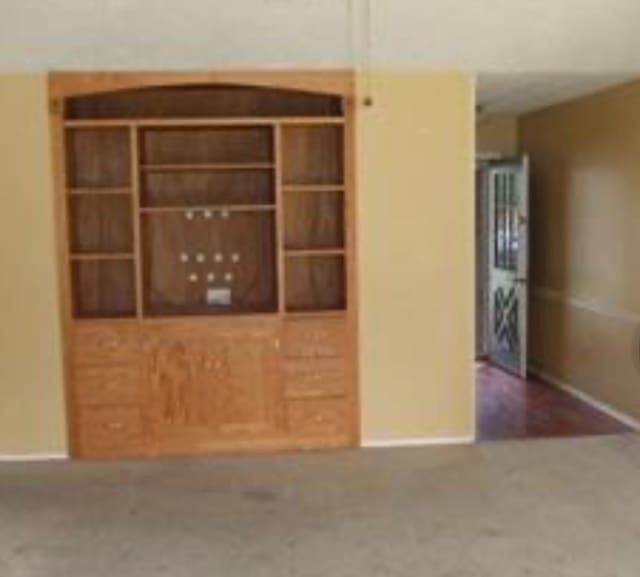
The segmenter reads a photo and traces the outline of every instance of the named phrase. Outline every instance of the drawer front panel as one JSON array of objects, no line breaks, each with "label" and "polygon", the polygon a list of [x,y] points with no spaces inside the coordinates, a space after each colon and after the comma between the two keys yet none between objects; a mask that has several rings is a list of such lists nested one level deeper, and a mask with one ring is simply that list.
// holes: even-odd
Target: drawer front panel
[{"label": "drawer front panel", "polygon": [[74,370],[73,376],[75,400],[79,405],[117,405],[138,404],[143,402],[141,372],[137,364],[110,364],[108,365],[78,365]]},{"label": "drawer front panel", "polygon": [[297,358],[302,357],[341,357],[347,355],[347,327],[345,319],[302,319],[298,320],[285,322],[284,329],[283,352],[285,356]]},{"label": "drawer front panel", "polygon": [[72,347],[72,362],[74,367],[82,367],[87,366],[91,367],[114,364],[119,366],[138,363],[141,350],[139,332],[138,327],[123,323],[122,325],[112,323],[108,325],[98,324],[87,326],[75,326]]},{"label": "drawer front panel", "polygon": [[348,402],[343,400],[329,399],[322,400],[303,400],[289,401],[288,406],[289,431],[294,437],[311,438],[317,438],[327,442],[336,439],[345,439],[348,435],[350,414]]},{"label": "drawer front panel", "polygon": [[319,358],[317,359],[285,359],[283,368],[285,389],[285,396],[290,399],[344,396],[347,391],[347,378],[345,360],[341,358]]},{"label": "drawer front panel", "polygon": [[84,408],[79,411],[78,428],[78,437],[82,451],[90,452],[94,450],[98,451],[112,448],[126,451],[127,447],[140,445],[143,440],[143,419],[140,409],[133,407],[115,408]]}]

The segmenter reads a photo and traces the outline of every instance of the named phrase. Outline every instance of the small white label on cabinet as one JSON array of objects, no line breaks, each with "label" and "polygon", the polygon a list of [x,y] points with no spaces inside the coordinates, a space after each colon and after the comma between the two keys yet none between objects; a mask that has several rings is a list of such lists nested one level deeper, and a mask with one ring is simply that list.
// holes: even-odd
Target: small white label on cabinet
[{"label": "small white label on cabinet", "polygon": [[207,287],[206,297],[207,305],[211,307],[227,307],[231,305],[231,289],[228,287]]}]

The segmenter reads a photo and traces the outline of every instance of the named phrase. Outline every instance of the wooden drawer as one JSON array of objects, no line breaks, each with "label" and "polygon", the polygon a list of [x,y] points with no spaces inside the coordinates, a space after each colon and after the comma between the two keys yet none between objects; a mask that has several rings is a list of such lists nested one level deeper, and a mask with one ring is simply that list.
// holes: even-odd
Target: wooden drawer
[{"label": "wooden drawer", "polygon": [[144,431],[142,414],[140,409],[133,407],[113,407],[111,408],[83,408],[78,410],[77,434],[81,452],[89,455],[103,453],[114,449],[116,454],[125,454],[142,446]]},{"label": "wooden drawer", "polygon": [[345,439],[348,435],[350,414],[348,401],[337,399],[327,399],[319,400],[294,400],[288,402],[288,419],[290,434],[295,437],[318,438],[328,443]]},{"label": "wooden drawer", "polygon": [[285,359],[283,368],[286,397],[292,399],[344,396],[347,390],[347,377],[345,359],[338,357],[333,358],[301,359]]},{"label": "wooden drawer", "polygon": [[86,366],[93,367],[101,365],[115,365],[119,366],[138,363],[141,350],[138,326],[122,323],[91,323],[86,326],[81,325],[74,327],[74,332],[72,346],[72,363],[74,367],[82,367]]},{"label": "wooden drawer", "polygon": [[73,373],[74,400],[81,405],[116,405],[139,404],[143,401],[141,372],[137,363],[122,364],[94,365],[82,364],[75,367]]},{"label": "wooden drawer", "polygon": [[345,319],[338,318],[334,319],[302,319],[285,322],[283,332],[283,353],[285,357],[342,357],[347,355],[347,325]]}]

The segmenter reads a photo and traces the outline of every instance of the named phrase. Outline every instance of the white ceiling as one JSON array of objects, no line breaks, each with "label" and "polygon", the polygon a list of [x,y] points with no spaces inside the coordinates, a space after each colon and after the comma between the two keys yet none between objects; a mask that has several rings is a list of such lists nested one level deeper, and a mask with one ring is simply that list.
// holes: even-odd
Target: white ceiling
[{"label": "white ceiling", "polygon": [[[0,0],[0,70],[99,69],[318,67],[346,67],[355,64],[353,29],[363,29],[365,0],[113,0]],[[371,0],[372,65],[377,67],[446,68],[501,71],[508,70],[640,70],[640,0]]]},{"label": "white ceiling", "polygon": [[476,99],[480,116],[505,115],[516,115],[537,110],[599,91],[615,85],[624,83],[640,77],[640,73],[621,72],[595,73],[558,72],[554,73],[482,73],[478,74]]}]

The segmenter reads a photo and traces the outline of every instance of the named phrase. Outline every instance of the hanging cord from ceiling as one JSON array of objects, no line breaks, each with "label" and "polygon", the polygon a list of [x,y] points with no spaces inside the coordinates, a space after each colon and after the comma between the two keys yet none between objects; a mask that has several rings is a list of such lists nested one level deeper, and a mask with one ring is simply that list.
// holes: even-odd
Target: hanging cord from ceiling
[{"label": "hanging cord from ceiling", "polygon": [[362,104],[367,107],[373,106],[372,34],[372,0],[349,0],[349,11],[352,60],[354,68],[361,78],[362,98]]}]

